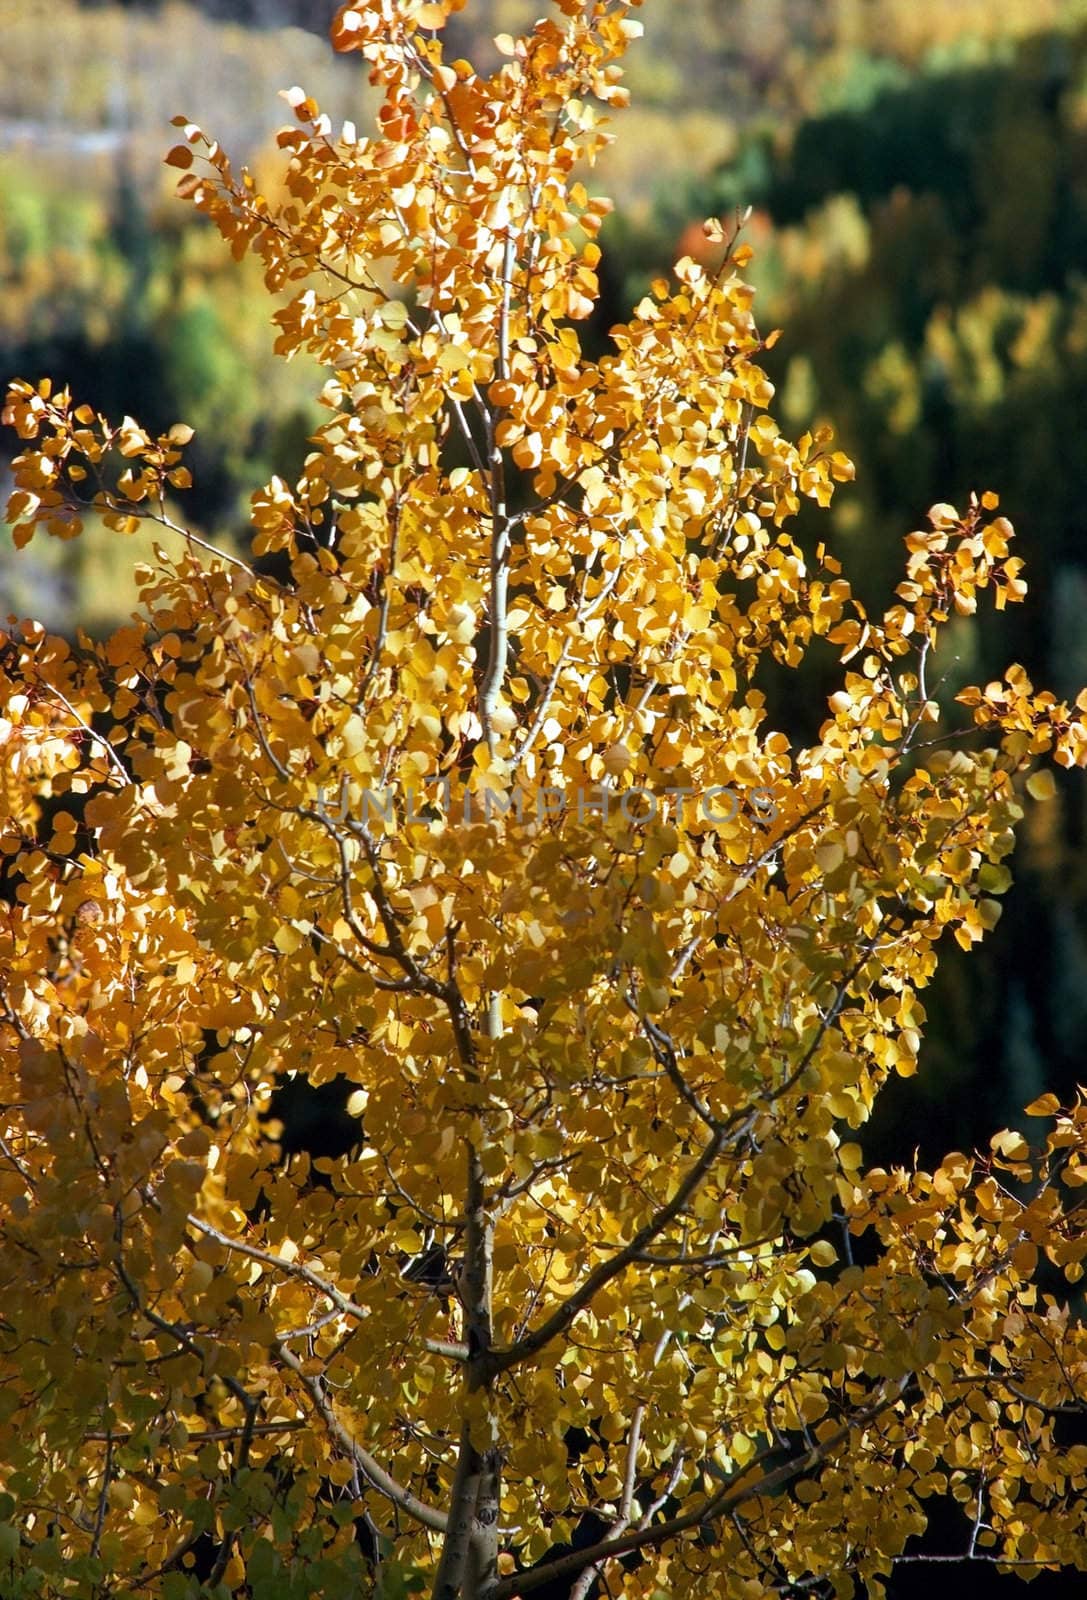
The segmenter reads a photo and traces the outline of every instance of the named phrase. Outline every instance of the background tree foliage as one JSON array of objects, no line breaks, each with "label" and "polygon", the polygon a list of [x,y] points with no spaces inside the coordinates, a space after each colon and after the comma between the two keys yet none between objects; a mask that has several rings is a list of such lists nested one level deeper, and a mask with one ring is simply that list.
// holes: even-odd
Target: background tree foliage
[{"label": "background tree foliage", "polygon": [[[1023,797],[1053,799],[1052,769],[1087,765],[1087,704],[1036,691],[1022,666],[952,696],[941,679],[952,621],[1026,591],[994,493],[933,507],[882,610],[861,603],[827,549],[790,532],[805,500],[824,508],[854,469],[822,428],[790,443],[774,420],[742,242],[711,221],[718,268],[683,258],[591,357],[578,337],[595,308],[604,202],[580,181],[624,96],[618,63],[640,29],[623,2],[563,0],[524,37],[498,36],[493,72],[442,53],[451,2],[375,0],[337,13],[333,42],[364,55],[381,102],[372,138],[292,90],[281,189],[267,191],[192,122],[166,160],[238,257],[259,256],[284,356],[305,353],[323,370],[322,417],[297,477],[274,476],[252,496],[252,551],[221,550],[179,519],[193,428],[115,420],[45,381],[12,383],[3,415],[21,440],[8,512],[16,542],[77,539],[90,513],[118,540],[143,533],[139,614],[101,643],[13,626],[0,657],[4,764],[0,1184],[7,1221],[0,1247],[0,1567],[11,1596],[432,1594],[435,1599],[657,1594],[880,1593],[935,1497],[960,1509],[942,1554],[1022,1574],[1087,1565],[1087,1447],[1074,1441],[1087,1341],[1067,1289],[1082,1277],[1087,1111],[1042,1095],[1040,1144],[997,1131],[985,1156],[946,1155],[932,1171],[870,1166],[855,1138],[887,1082],[914,1074],[940,942],[971,949],[997,922]],[[820,648],[839,663],[825,718],[810,740],[789,739],[767,711],[774,685]],[[303,1078],[337,1111],[307,1134],[291,1106]]]}]

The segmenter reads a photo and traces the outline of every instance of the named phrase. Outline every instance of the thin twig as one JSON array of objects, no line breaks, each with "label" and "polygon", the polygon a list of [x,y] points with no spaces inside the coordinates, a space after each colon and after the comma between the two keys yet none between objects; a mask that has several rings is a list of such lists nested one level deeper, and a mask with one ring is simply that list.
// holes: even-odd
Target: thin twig
[{"label": "thin twig", "polygon": [[[637,1456],[640,1447],[641,1431],[646,1407],[640,1403],[634,1409],[629,1430],[624,1481],[618,1509],[618,1517],[607,1538],[617,1539],[630,1524],[636,1479]],[[569,1600],[587,1600],[588,1592],[593,1583],[601,1574],[608,1558],[603,1556],[582,1572],[569,1591]]]}]

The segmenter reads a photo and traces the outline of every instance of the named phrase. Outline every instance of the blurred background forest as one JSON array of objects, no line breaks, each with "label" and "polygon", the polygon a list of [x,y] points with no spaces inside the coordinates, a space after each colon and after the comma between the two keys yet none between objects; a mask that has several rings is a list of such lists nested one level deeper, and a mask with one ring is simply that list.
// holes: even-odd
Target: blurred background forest
[{"label": "blurred background forest", "polygon": [[[1026,607],[959,625],[940,669],[951,686],[992,677],[1013,659],[1065,695],[1087,681],[1087,0],[663,0],[645,11],[647,37],[628,60],[633,103],[593,185],[618,203],[606,229],[598,341],[677,255],[705,249],[700,220],[748,206],[761,325],[786,330],[771,358],[778,420],[794,433],[830,420],[859,471],[819,528],[866,599],[882,608],[901,573],[902,540],[931,503],[994,487],[1018,531],[1032,591]],[[198,4],[0,0],[0,379],[48,375],[115,417],[128,411],[156,430],[182,418],[196,427],[189,522],[215,534],[243,537],[248,494],[274,471],[293,476],[316,418],[314,373],[272,358],[271,309],[254,262],[235,263],[217,235],[176,199],[161,156],[174,140],[168,118],[182,110],[274,188],[274,130],[288,118],[276,91],[299,82],[333,119],[365,122],[372,99],[356,59],[336,59],[325,39],[333,0],[208,0]],[[926,1000],[930,1021],[919,1077],[893,1085],[865,1143],[872,1158],[901,1161],[983,1143],[1046,1086],[1066,1094],[1087,1075],[1087,785],[1073,774],[1050,805],[1030,808],[1003,921],[978,954],[949,948]],[[132,609],[134,543],[93,534],[69,546],[41,539],[19,556],[0,544],[0,614],[36,615],[58,630],[102,632]],[[456,51],[487,63],[490,35],[532,19],[524,0],[472,0],[452,25]],[[807,674],[802,734],[818,726],[832,662]]]}]

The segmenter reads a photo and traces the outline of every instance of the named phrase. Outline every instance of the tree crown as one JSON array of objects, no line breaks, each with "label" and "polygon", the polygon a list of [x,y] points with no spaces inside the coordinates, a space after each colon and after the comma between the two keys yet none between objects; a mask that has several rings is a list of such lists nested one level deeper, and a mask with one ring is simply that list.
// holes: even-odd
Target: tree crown
[{"label": "tree crown", "polygon": [[[103,1594],[399,1594],[425,1583],[437,1600],[504,1600],[561,1582],[576,1600],[614,1571],[632,1594],[772,1594],[801,1579],[876,1593],[937,1492],[965,1507],[963,1555],[1025,1568],[1087,1562],[1082,1526],[1083,1448],[1055,1442],[1087,1352],[1065,1301],[1035,1285],[1040,1258],[1078,1280],[1086,1113],[1047,1096],[1029,1109],[1054,1121],[1042,1150],[1005,1131],[982,1158],[951,1154],[935,1173],[869,1170],[854,1138],[887,1076],[914,1072],[939,940],[973,945],[998,917],[1023,784],[1044,800],[1054,783],[1037,758],[1084,765],[1086,698],[1064,705],[1015,668],[942,708],[932,678],[949,619],[1026,593],[995,494],[935,508],[907,541],[907,574],[882,616],[866,615],[832,555],[787,531],[804,496],[824,506],[853,469],[823,430],[790,443],[773,422],[742,242],[719,222],[720,271],[682,259],[591,359],[580,335],[596,301],[602,202],[584,187],[637,25],[618,0],[560,0],[487,77],[441,51],[451,1],[370,0],[339,11],[333,43],[363,53],[382,98],[374,136],[334,129],[301,90],[290,91],[283,195],[271,200],[195,125],[166,159],[236,253],[260,252],[285,358],[305,350],[326,369],[324,422],[295,484],[275,478],[252,499],[252,557],[219,549],[178,520],[187,426],[154,437],[39,384],[13,383],[3,415],[23,440],[9,512],[16,539],[76,536],[89,510],[123,536],[160,526],[133,622],[101,644],[13,624],[0,656],[6,799],[0,1062],[4,1093],[0,1426],[4,1561],[17,1594]],[[340,1153],[275,1163],[268,1099],[291,1078],[344,1089],[359,1136]],[[796,670],[818,640],[841,656],[841,681],[813,743],[794,745],[767,715],[767,666]]]}]

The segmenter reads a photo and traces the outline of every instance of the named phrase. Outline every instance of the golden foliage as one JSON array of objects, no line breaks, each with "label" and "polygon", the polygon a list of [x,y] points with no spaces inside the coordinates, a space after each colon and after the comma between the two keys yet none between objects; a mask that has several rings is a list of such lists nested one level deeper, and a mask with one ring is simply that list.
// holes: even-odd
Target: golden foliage
[{"label": "golden foliage", "polygon": [[[948,734],[930,677],[944,627],[990,590],[998,608],[1026,591],[994,494],[932,509],[885,615],[867,616],[824,547],[809,557],[786,529],[803,496],[825,506],[853,469],[823,430],[790,443],[772,418],[742,244],[710,222],[723,264],[711,273],[687,257],[612,334],[613,353],[587,360],[577,330],[594,306],[601,202],[578,175],[609,137],[601,109],[623,104],[618,62],[638,29],[621,0],[563,0],[484,77],[440,48],[452,1],[373,0],[340,10],[333,41],[362,54],[383,97],[376,136],[334,129],[302,89],[289,91],[286,194],[273,203],[193,124],[168,156],[186,196],[291,299],[276,316],[282,355],[306,351],[326,369],[323,422],[297,483],[274,478],[253,498],[254,553],[279,562],[273,578],[197,539],[141,568],[142,612],[104,644],[70,648],[31,622],[13,629],[0,658],[7,903],[0,917],[3,1241],[0,1245],[0,1556],[26,1594],[152,1593],[357,1594],[368,1584],[350,1522],[365,1507],[380,1535],[382,1595],[425,1581],[437,1600],[511,1600],[640,1550],[626,1593],[749,1596],[800,1578],[876,1593],[937,1492],[963,1504],[963,1555],[1024,1569],[1087,1563],[1082,1507],[1087,1451],[1055,1441],[1057,1416],[1078,1406],[1087,1341],[1064,1303],[1035,1286],[1042,1260],[1074,1284],[1081,1274],[1087,1107],[1034,1104],[1052,1127],[1041,1152],[1003,1131],[985,1156],[950,1155],[935,1173],[867,1170],[853,1141],[887,1076],[917,1071],[927,983],[945,933],[968,947],[996,922],[1026,776],[1045,754],[1066,767],[1087,761],[1083,712],[1034,689],[1020,668],[958,697],[973,718]],[[114,424],[44,383],[14,383],[4,413],[22,441],[10,511],[16,538],[76,536],[88,506],[120,535],[165,523],[191,429]],[[322,1176],[270,1163],[257,1113],[287,1073],[353,1085],[359,1148]],[[794,668],[819,637],[848,665],[815,744],[797,749],[767,723],[755,674],[766,659]],[[602,1542],[525,1573],[592,1499],[611,1529]],[[403,1266],[439,1244],[444,1267],[434,1292]],[[579,1467],[563,1439],[573,1428],[596,1441]],[[203,1534],[209,1570],[187,1577]]]}]

